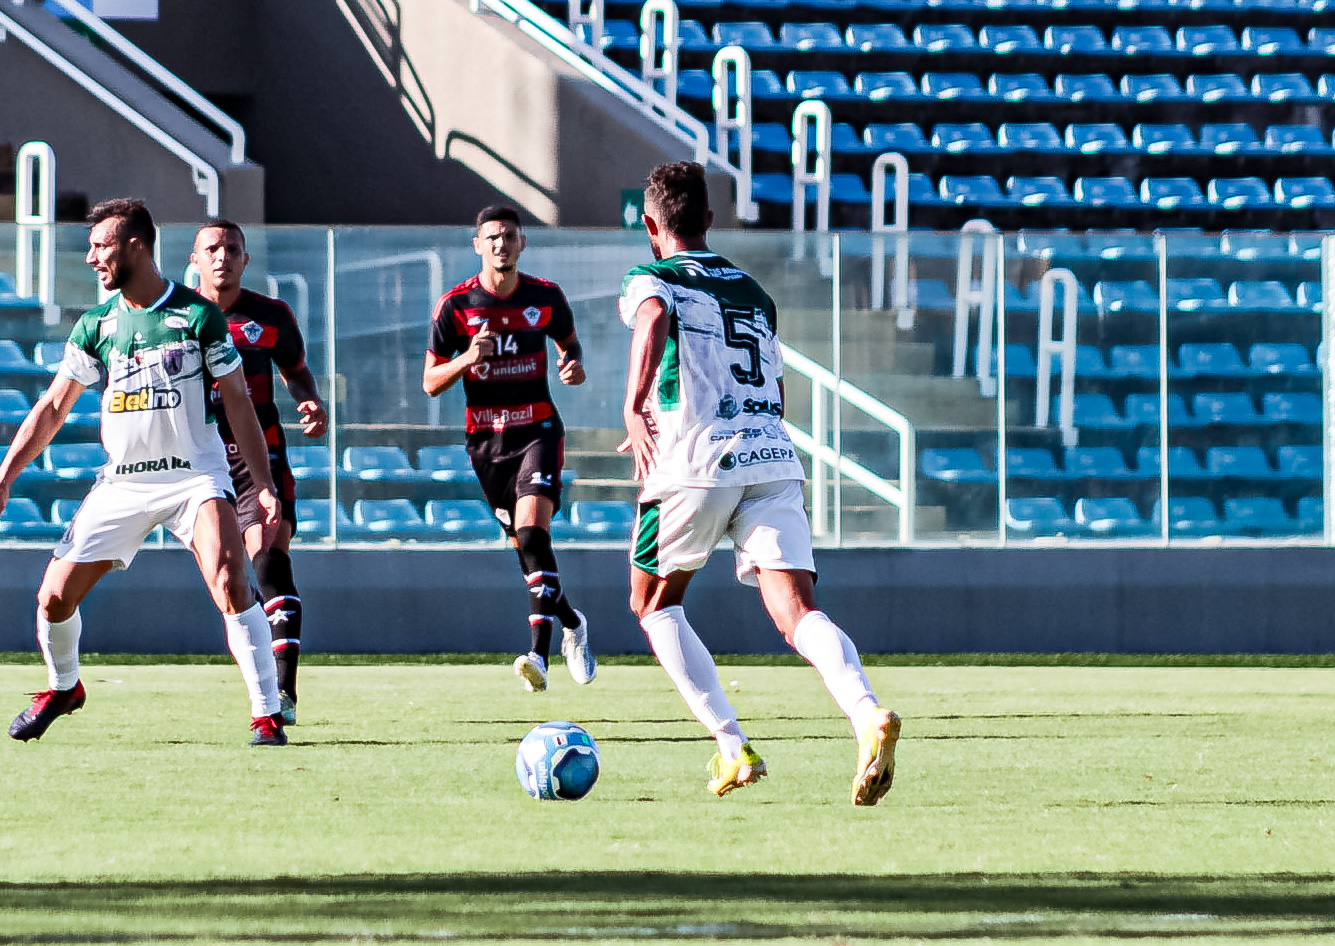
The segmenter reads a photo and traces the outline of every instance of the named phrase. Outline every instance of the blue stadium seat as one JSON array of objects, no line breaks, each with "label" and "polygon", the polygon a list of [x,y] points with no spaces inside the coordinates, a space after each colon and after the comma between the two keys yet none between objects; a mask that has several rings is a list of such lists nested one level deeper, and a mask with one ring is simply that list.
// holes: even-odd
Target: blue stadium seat
[{"label": "blue stadium seat", "polygon": [[[1168,523],[1171,536],[1197,537],[1222,534],[1223,528],[1213,504],[1205,497],[1183,496],[1170,497]],[[1156,500],[1151,518],[1152,525],[1156,532],[1161,529],[1161,508],[1160,501]]]},{"label": "blue stadium seat", "polygon": [[[28,489],[48,484],[57,478],[55,473],[33,461],[21,470],[14,484],[15,489],[20,493]],[[0,445],[0,460],[4,457],[9,449],[8,445]]]},{"label": "blue stadium seat", "polygon": [[1136,425],[1118,412],[1110,397],[1103,392],[1077,392],[1074,398],[1073,422],[1077,428],[1106,429],[1124,429]]},{"label": "blue stadium seat", "polygon": [[[1096,284],[1093,295],[1095,304],[1100,311],[1109,313],[1126,312],[1158,312],[1160,307],[1158,292],[1146,280],[1137,280],[1125,282],[1104,280]],[[1112,366],[1116,371],[1118,348],[1114,347],[1112,354],[1114,358]]]},{"label": "blue stadium seat", "polygon": [[430,478],[413,468],[403,448],[391,446],[375,446],[371,447],[349,447],[344,450],[340,473],[352,478],[365,481],[413,482]]},{"label": "blue stadium seat", "polygon": [[353,520],[366,534],[382,538],[419,539],[438,538],[440,533],[429,528],[413,503],[409,499],[397,498],[395,499],[373,500],[360,499],[353,503]]},{"label": "blue stadium seat", "polygon": [[1057,480],[1066,478],[1066,474],[1056,466],[1052,453],[1045,448],[1006,448],[1006,472],[1008,477],[1024,479]]},{"label": "blue stadium seat", "polygon": [[1226,229],[1220,233],[1219,251],[1221,256],[1237,260],[1250,262],[1263,260],[1277,262],[1287,259],[1291,251],[1287,239],[1269,230],[1250,230]]},{"label": "blue stadium seat", "polygon": [[713,77],[707,70],[699,69],[684,69],[679,72],[678,76],[677,93],[679,98],[708,100],[712,98],[713,86]]},{"label": "blue stadium seat", "polygon": [[1335,206],[1335,187],[1329,179],[1324,177],[1291,177],[1277,179],[1275,187],[1276,202],[1300,209],[1311,207],[1326,207]]},{"label": "blue stadium seat", "polygon": [[1251,125],[1239,122],[1203,124],[1200,129],[1199,143],[1200,149],[1222,155],[1253,152],[1261,150],[1261,145]]},{"label": "blue stadium seat", "polygon": [[761,172],[752,175],[752,196],[754,200],[764,202],[791,206],[793,193],[793,183],[790,175],[776,172]]},{"label": "blue stadium seat", "polygon": [[443,533],[443,538],[458,541],[497,541],[503,538],[503,532],[486,501],[475,500],[431,500],[426,504],[424,521],[428,527]]},{"label": "blue stadium seat", "polygon": [[1243,363],[1238,349],[1231,343],[1183,343],[1178,350],[1178,362],[1181,374],[1188,376],[1237,377],[1245,377],[1251,374],[1250,369]]},{"label": "blue stadium seat", "polygon": [[1170,74],[1152,74],[1150,75],[1124,75],[1121,81],[1120,88],[1123,96],[1136,102],[1171,101],[1180,100],[1187,97],[1176,78]]},{"label": "blue stadium seat", "polygon": [[1278,476],[1285,479],[1302,479],[1319,481],[1323,479],[1324,469],[1322,447],[1318,445],[1301,445],[1285,444],[1276,449],[1276,468]]},{"label": "blue stadium seat", "polygon": [[941,199],[930,179],[924,172],[911,172],[909,178],[909,193],[910,203],[923,205],[940,203]]},{"label": "blue stadium seat", "polygon": [[1327,28],[1314,27],[1308,30],[1307,39],[1307,51],[1311,54],[1335,55],[1335,28]]},{"label": "blue stadium seat", "polygon": [[998,143],[1007,150],[1060,153],[1066,150],[1060,135],[1051,123],[1004,123],[998,127]]},{"label": "blue stadium seat", "polygon": [[1251,397],[1247,394],[1240,392],[1227,392],[1219,393],[1203,392],[1195,395],[1192,402],[1194,415],[1198,422],[1205,424],[1254,425],[1262,423],[1262,417],[1256,413]]},{"label": "blue stadium seat", "polygon": [[700,21],[687,19],[679,21],[679,48],[683,51],[711,51],[715,49],[716,45]]},{"label": "blue stadium seat", "polygon": [[934,53],[966,51],[976,47],[975,35],[968,26],[961,24],[922,24],[915,27],[913,34],[913,42],[919,49]]},{"label": "blue stadium seat", "polygon": [[791,99],[792,95],[787,90],[784,83],[772,69],[753,70],[751,75],[752,83],[752,97],[759,100],[774,99]]},{"label": "blue stadium seat", "polygon": [[[1160,403],[1158,394],[1134,393],[1127,395],[1124,406],[1124,412],[1128,419],[1142,426],[1158,427],[1160,422]],[[1197,427],[1202,426],[1208,422],[1193,415],[1188,411],[1182,395],[1171,392],[1168,396],[1168,422],[1170,427]]]},{"label": "blue stadium seat", "polygon": [[0,423],[12,424],[16,426],[24,420],[32,406],[27,397],[20,390],[8,388],[0,388]]},{"label": "blue stadium seat", "polygon": [[635,519],[635,509],[630,503],[615,501],[597,501],[581,500],[570,503],[569,522],[579,530],[586,539],[624,543],[630,539]]},{"label": "blue stadium seat", "polygon": [[1266,130],[1264,140],[1264,148],[1268,151],[1285,153],[1302,152],[1321,154],[1327,154],[1333,149],[1317,125],[1282,124],[1269,126]]},{"label": "blue stadium seat", "polygon": [[1322,499],[1318,497],[1307,496],[1298,499],[1297,503],[1296,530],[1301,533],[1321,533],[1324,529],[1324,508]]},{"label": "blue stadium seat", "polygon": [[18,343],[10,339],[0,339],[0,375],[17,375],[44,376],[50,373],[47,369],[29,360]]},{"label": "blue stadium seat", "polygon": [[1040,52],[1043,46],[1033,28],[1027,25],[1001,26],[987,25],[979,29],[978,40],[980,46],[1000,54]]},{"label": "blue stadium seat", "polygon": [[1162,209],[1174,209],[1206,206],[1206,200],[1195,180],[1187,177],[1169,177],[1167,178],[1146,178],[1141,183],[1140,196],[1143,203]]},{"label": "blue stadium seat", "polygon": [[1142,536],[1152,534],[1154,530],[1151,523],[1141,518],[1135,505],[1129,498],[1099,498],[1081,497],[1075,503],[1075,522],[1092,534],[1100,536]]},{"label": "blue stadium seat", "polygon": [[417,454],[417,467],[422,475],[436,482],[469,482],[475,479],[475,473],[465,446],[461,444],[421,447]]},{"label": "blue stadium seat", "polygon": [[45,519],[35,501],[26,497],[14,497],[9,500],[0,516],[0,536],[11,539],[42,540],[49,541],[60,537],[64,530],[63,526],[52,523]]},{"label": "blue stadium seat", "polygon": [[59,479],[70,480],[91,480],[107,463],[108,457],[101,444],[96,442],[50,444],[44,452],[44,467]]},{"label": "blue stadium seat", "polygon": [[1133,259],[1149,260],[1156,256],[1152,237],[1146,234],[1140,234],[1133,228],[1113,228],[1084,231],[1084,255],[1089,258],[1110,260]]},{"label": "blue stadium seat", "polygon": [[919,87],[911,75],[901,71],[890,72],[864,72],[856,74],[854,82],[854,92],[872,101],[880,101],[890,99],[917,98],[920,94]]},{"label": "blue stadium seat", "polygon": [[1249,364],[1253,373],[1260,374],[1312,377],[1319,375],[1320,371],[1313,362],[1306,347],[1298,343],[1275,343],[1262,342],[1252,344],[1249,353]]},{"label": "blue stadium seat", "polygon": [[[792,140],[788,126],[784,124],[771,122],[760,122],[753,125],[751,131],[753,152],[787,155],[791,153]],[[735,144],[731,150],[736,151]]]},{"label": "blue stadium seat", "polygon": [[1185,90],[1187,95],[1205,102],[1212,102],[1224,100],[1243,100],[1251,98],[1251,94],[1247,86],[1237,73],[1222,73],[1224,74],[1189,75],[1186,80]]},{"label": "blue stadium seat", "polygon": [[838,172],[831,175],[830,196],[833,203],[868,205],[871,199],[871,194],[859,173]]},{"label": "blue stadium seat", "polygon": [[1235,308],[1271,311],[1286,311],[1295,308],[1296,304],[1285,285],[1276,279],[1262,281],[1236,281],[1229,286],[1228,297],[1229,305]]},{"label": "blue stadium seat", "polygon": [[832,99],[850,97],[854,94],[843,74],[835,71],[822,70],[818,71],[793,71],[788,74],[786,82],[787,90],[805,99],[810,98]]},{"label": "blue stadium seat", "polygon": [[1065,140],[1067,147],[1085,153],[1113,152],[1130,150],[1131,146],[1119,125],[1112,123],[1074,123],[1066,127]]},{"label": "blue stadium seat", "polygon": [[715,22],[712,31],[712,38],[719,46],[738,45],[750,50],[756,50],[774,48],[777,44],[767,24],[761,21]]},{"label": "blue stadium seat", "polygon": [[1096,206],[1125,207],[1138,207],[1140,203],[1133,186],[1125,177],[1083,177],[1076,180],[1073,190],[1074,197],[1078,202]]},{"label": "blue stadium seat", "polygon": [[1008,101],[1049,101],[1057,99],[1043,76],[1037,73],[1026,73],[1022,74],[994,74],[989,77],[987,88],[990,95]]},{"label": "blue stadium seat", "polygon": [[939,183],[941,197],[945,202],[953,204],[990,205],[1004,205],[1010,203],[1009,199],[1003,194],[994,178],[986,175],[943,175]]},{"label": "blue stadium seat", "polygon": [[908,122],[892,124],[868,124],[864,130],[863,139],[867,147],[879,151],[891,151],[914,152],[931,150],[932,146],[927,140],[918,125]]},{"label": "blue stadium seat", "polygon": [[1281,501],[1276,497],[1230,497],[1224,500],[1224,513],[1223,530],[1230,534],[1255,536],[1292,534],[1298,531],[1297,523],[1286,512]]},{"label": "blue stadium seat", "polygon": [[[1076,350],[1076,375],[1080,378],[1090,380],[1110,379],[1116,377],[1109,369],[1102,352],[1098,346],[1089,344],[1079,344]],[[1062,360],[1059,355],[1054,355],[1054,369],[1060,366]]]},{"label": "blue stadium seat", "polygon": [[1179,52],[1200,56],[1211,56],[1223,53],[1232,53],[1238,50],[1237,38],[1230,27],[1221,25],[1180,27],[1176,35],[1176,45]]},{"label": "blue stadium seat", "polygon": [[1111,39],[1111,49],[1128,55],[1153,54],[1174,53],[1174,40],[1165,27],[1155,25],[1147,26],[1121,26],[1114,29]]},{"label": "blue stadium seat", "polygon": [[[295,512],[298,523],[298,535],[302,537],[319,537],[331,535],[330,501],[326,499],[298,499],[295,504]],[[361,536],[362,530],[357,527],[342,505],[337,504],[337,521],[339,537],[345,539],[354,539]]]},{"label": "blue stadium seat", "polygon": [[1116,345],[1111,348],[1109,355],[1109,368],[1114,376],[1126,378],[1158,378],[1160,371],[1159,346],[1155,345]]},{"label": "blue stadium seat", "polygon": [[1132,141],[1136,148],[1152,154],[1195,151],[1197,146],[1191,132],[1186,125],[1180,124],[1138,124],[1133,128]]},{"label": "blue stadium seat", "polygon": [[1320,282],[1314,281],[1305,281],[1299,284],[1295,297],[1299,308],[1305,309],[1315,312],[1321,311],[1322,297],[1322,288]]},{"label": "blue stadium seat", "polygon": [[942,280],[926,279],[910,280],[909,289],[910,300],[916,307],[940,311],[953,311],[955,306],[954,298],[949,287]]},{"label": "blue stadium seat", "polygon": [[1013,176],[1007,180],[1007,190],[1012,200],[1027,206],[1052,205],[1062,205],[1074,203],[1061,177],[1051,176],[1023,177]]},{"label": "blue stadium seat", "polygon": [[834,124],[831,130],[831,146],[833,154],[865,154],[869,149],[852,125],[840,122]]},{"label": "blue stadium seat", "polygon": [[54,373],[58,368],[63,358],[66,343],[62,341],[44,341],[35,343],[32,358],[33,363],[43,367],[47,373]]},{"label": "blue stadium seat", "polygon": [[1244,51],[1259,56],[1300,56],[1307,51],[1306,44],[1299,38],[1296,30],[1288,26],[1245,26],[1242,31],[1242,47]]},{"label": "blue stadium seat", "polygon": [[1272,202],[1269,189],[1265,182],[1259,177],[1244,177],[1242,178],[1223,178],[1210,180],[1207,185],[1207,197],[1210,203],[1229,209],[1237,209],[1269,206]]},{"label": "blue stadium seat", "polygon": [[[1024,312],[1037,313],[1039,309],[1037,300],[1013,284],[1007,283],[1004,290],[1005,307],[1006,313]],[[1020,345],[1016,347],[1022,349],[1032,361],[1032,354],[1027,346]],[[1008,374],[1015,375],[1008,359],[1007,370]]]},{"label": "blue stadium seat", "polygon": [[859,24],[850,25],[845,34],[845,43],[849,48],[864,52],[904,51],[910,49],[911,45],[898,25],[889,23]]},{"label": "blue stadium seat", "polygon": [[1122,479],[1139,478],[1139,474],[1135,473],[1127,468],[1120,450],[1110,446],[1099,446],[1095,447],[1066,447],[1064,458],[1064,469],[1067,476],[1076,479]]},{"label": "blue stadium seat", "polygon": [[979,151],[997,150],[998,146],[987,126],[976,122],[963,124],[945,123],[936,125],[932,132],[931,141],[934,148],[950,152]]},{"label": "blue stadium seat", "polygon": [[1036,497],[1032,498],[1008,498],[1006,502],[1006,524],[1008,531],[1034,537],[1069,535],[1079,533],[1080,527],[1067,513],[1060,500],[1054,497]]},{"label": "blue stadium seat", "polygon": [[1297,100],[1312,100],[1318,98],[1306,76],[1300,73],[1286,73],[1269,75],[1259,74],[1253,76],[1251,87],[1253,97],[1274,102]]},{"label": "blue stadium seat", "polygon": [[[640,40],[640,31],[638,25],[630,21],[617,19],[612,19],[604,21],[601,39],[601,50],[619,50],[638,49]],[[584,34],[584,28],[582,23],[576,33],[583,38]]]},{"label": "blue stadium seat", "polygon": [[1082,55],[1105,53],[1108,48],[1104,35],[1097,26],[1049,26],[1044,30],[1043,43],[1045,49],[1067,55],[1073,54]]},{"label": "blue stadium seat", "polygon": [[[1015,343],[1009,343],[1005,346],[1006,366],[1006,373],[1008,378],[1021,379],[1034,379],[1037,374],[1037,366],[1032,349],[1026,345]],[[1007,289],[1014,289],[1011,285],[1007,283]]]},{"label": "blue stadium seat", "polygon": [[942,100],[959,99],[982,99],[987,97],[987,93],[977,76],[970,73],[941,73],[927,72],[922,75],[922,90],[925,95]]},{"label": "blue stadium seat", "polygon": [[77,397],[67,416],[65,424],[66,429],[81,429],[85,431],[91,431],[99,427],[101,418],[101,392],[88,388]]},{"label": "blue stadium seat", "polygon": [[1217,280],[1207,277],[1194,278],[1168,278],[1166,287],[1167,305],[1170,310],[1187,311],[1197,311],[1223,308],[1227,306],[1226,295]]},{"label": "blue stadium seat", "polygon": [[[1170,446],[1168,452],[1168,473],[1170,482],[1176,480],[1199,480],[1208,478],[1195,452],[1186,446]],[[1137,472],[1146,478],[1158,478],[1160,474],[1160,448],[1156,445],[1140,447],[1137,452]]]},{"label": "blue stadium seat", "polygon": [[1335,74],[1323,74],[1318,80],[1316,91],[1319,99],[1328,100],[1335,98]]},{"label": "blue stadium seat", "polygon": [[784,23],[780,26],[778,44],[785,49],[796,51],[842,51],[846,48],[843,34],[833,23],[825,22],[815,23]]},{"label": "blue stadium seat", "polygon": [[1254,480],[1272,479],[1275,475],[1275,470],[1271,467],[1263,450],[1257,446],[1214,446],[1206,450],[1205,468],[1207,475],[1213,478],[1236,478]]},{"label": "blue stadium seat", "polygon": [[1323,421],[1322,405],[1320,396],[1313,393],[1270,392],[1264,395],[1262,400],[1263,408],[1262,416],[1267,423],[1288,423],[1310,425],[1321,425]]},{"label": "blue stadium seat", "polygon": [[50,509],[50,521],[54,524],[61,526],[68,526],[81,505],[83,501],[75,499],[58,499],[52,501]]},{"label": "blue stadium seat", "polygon": [[1086,101],[1119,101],[1123,98],[1107,74],[1058,74],[1054,81],[1054,91],[1057,97],[1073,102]]},{"label": "blue stadium seat", "polygon": [[296,481],[316,480],[329,481],[332,462],[331,452],[327,446],[317,446],[290,445],[287,449],[288,462]]}]

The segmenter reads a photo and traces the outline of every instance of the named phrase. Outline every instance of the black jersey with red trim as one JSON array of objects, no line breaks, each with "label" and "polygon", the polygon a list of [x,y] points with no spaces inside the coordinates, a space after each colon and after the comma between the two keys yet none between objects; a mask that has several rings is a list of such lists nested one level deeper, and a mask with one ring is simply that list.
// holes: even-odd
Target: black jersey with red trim
[{"label": "black jersey with red trim", "polygon": [[[251,399],[271,453],[286,444],[274,396],[274,367],[287,374],[306,365],[304,342],[292,310],[281,301],[244,289],[234,304],[224,312],[233,342],[242,358],[242,369]],[[231,446],[235,441],[215,386],[214,397],[217,405],[220,435]]]},{"label": "black jersey with red trim", "polygon": [[484,323],[497,338],[497,354],[470,367],[463,376],[466,405],[466,431],[502,431],[544,421],[557,416],[548,385],[547,338],[563,342],[575,332],[573,314],[562,290],[553,282],[521,273],[516,291],[502,299],[484,288],[476,275],[440,297],[432,315],[427,351],[433,365],[448,362],[467,348]]}]

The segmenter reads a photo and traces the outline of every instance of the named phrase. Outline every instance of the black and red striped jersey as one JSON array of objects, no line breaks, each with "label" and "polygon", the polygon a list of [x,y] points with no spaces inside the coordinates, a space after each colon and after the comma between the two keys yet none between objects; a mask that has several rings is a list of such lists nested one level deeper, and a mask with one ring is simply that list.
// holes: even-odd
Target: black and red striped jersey
[{"label": "black and red striped jersey", "polygon": [[[291,309],[281,301],[244,289],[235,303],[224,312],[233,342],[242,358],[242,367],[251,400],[271,451],[285,444],[279,413],[274,397],[274,367],[287,374],[306,365],[304,341]],[[220,433],[227,444],[235,442],[222,405],[215,391]]]},{"label": "black and red striped jersey", "polygon": [[501,298],[484,289],[476,275],[440,297],[432,315],[427,351],[433,365],[447,362],[465,350],[484,323],[497,338],[497,354],[470,367],[463,377],[466,405],[465,431],[487,430],[500,431],[547,420],[556,414],[548,383],[547,338],[563,342],[574,333],[573,313],[562,291],[555,283],[520,273],[518,287],[509,297]]}]

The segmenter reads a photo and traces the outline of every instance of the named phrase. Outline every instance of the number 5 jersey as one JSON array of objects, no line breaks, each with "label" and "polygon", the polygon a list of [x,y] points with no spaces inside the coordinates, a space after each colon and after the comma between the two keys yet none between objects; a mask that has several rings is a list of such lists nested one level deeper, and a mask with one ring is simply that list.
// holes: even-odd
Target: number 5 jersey
[{"label": "number 5 jersey", "polygon": [[657,431],[657,464],[646,478],[641,500],[653,498],[677,486],[699,487],[732,486],[805,478],[804,470],[782,423],[782,359],[776,329],[776,309],[772,299],[751,276],[711,251],[688,251],[630,270],[623,284],[619,305],[622,322],[634,329],[637,308],[650,297],[662,300],[669,315],[669,333],[649,402]]}]

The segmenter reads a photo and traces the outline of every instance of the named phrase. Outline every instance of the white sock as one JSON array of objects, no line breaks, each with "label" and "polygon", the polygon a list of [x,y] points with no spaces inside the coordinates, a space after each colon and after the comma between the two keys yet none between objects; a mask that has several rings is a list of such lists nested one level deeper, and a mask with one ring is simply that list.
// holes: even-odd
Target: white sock
[{"label": "white sock", "polygon": [[682,606],[672,606],[645,616],[640,622],[658,661],[674,684],[692,713],[717,741],[721,752],[727,758],[737,758],[746,739],[737,722],[736,712],[725,695],[712,657],[687,620]]},{"label": "white sock", "polygon": [[262,605],[257,604],[237,615],[223,614],[228,646],[239,667],[250,698],[252,717],[269,716],[279,711],[280,705],[277,686],[277,671],[271,647],[270,627]]},{"label": "white sock", "polygon": [[810,611],[796,625],[793,637],[795,650],[816,669],[837,705],[849,719],[856,735],[860,735],[878,705],[863,669],[856,647],[846,634],[821,611]]},{"label": "white sock", "polygon": [[71,617],[61,622],[50,623],[39,610],[36,621],[38,643],[48,670],[49,688],[57,690],[70,690],[78,682],[80,667],[78,649],[82,626],[80,610],[76,609]]}]

